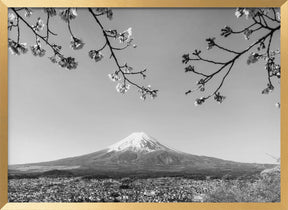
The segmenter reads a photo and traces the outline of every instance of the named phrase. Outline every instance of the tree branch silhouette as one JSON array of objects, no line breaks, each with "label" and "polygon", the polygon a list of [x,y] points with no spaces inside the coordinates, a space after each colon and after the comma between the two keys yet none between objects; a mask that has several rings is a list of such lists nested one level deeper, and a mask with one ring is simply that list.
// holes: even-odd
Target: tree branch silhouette
[{"label": "tree branch silhouette", "polygon": [[[227,77],[231,72],[236,61],[250,51],[257,47],[257,52],[252,52],[248,57],[247,64],[249,65],[255,63],[260,59],[264,59],[266,63],[265,68],[267,72],[268,81],[267,86],[262,92],[262,94],[267,94],[273,91],[274,87],[271,78],[275,76],[280,80],[280,65],[275,63],[275,57],[281,53],[277,50],[271,52],[271,44],[273,40],[275,32],[280,31],[280,13],[273,8],[269,9],[245,8],[237,8],[235,14],[237,18],[244,16],[251,24],[239,31],[234,31],[230,26],[226,26],[222,29],[220,35],[225,38],[231,35],[243,34],[248,43],[247,47],[241,51],[236,51],[216,43],[215,38],[207,38],[208,47],[206,48],[209,50],[216,48],[221,51],[234,55],[230,60],[223,61],[207,59],[203,57],[200,50],[196,50],[190,55],[189,53],[182,56],[182,63],[187,64],[191,62],[199,62],[212,64],[220,67],[210,74],[203,71],[196,70],[195,66],[189,65],[185,68],[185,73],[190,72],[202,77],[197,83],[196,89],[191,89],[185,92],[186,95],[199,90],[199,91],[204,92],[205,88],[214,77],[224,71],[225,72],[220,80],[220,83],[213,92],[195,100],[195,105],[202,105],[205,101],[213,96],[218,103],[222,103],[226,97],[220,94],[220,91]],[[260,37],[252,43],[249,42],[250,38],[252,35]],[[261,30],[265,30],[267,33],[256,34]],[[276,104],[280,107],[280,102]]]},{"label": "tree branch silhouette", "polygon": [[[113,58],[118,69],[114,74],[117,75],[120,73],[123,78],[124,81],[119,90],[121,92],[125,92],[129,86],[128,87],[127,83],[136,87],[140,89],[141,93],[143,92],[142,97],[143,99],[146,98],[146,94],[149,94],[153,98],[157,96],[157,91],[159,90],[152,90],[150,87],[146,88],[137,84],[129,79],[126,75],[138,75],[138,74],[143,76],[145,71],[144,70],[139,72],[130,72],[132,71],[127,69],[129,69],[127,65],[120,65],[118,60],[115,54],[114,50],[122,50],[126,49],[129,45],[129,43],[123,48],[117,48],[113,47],[109,39],[110,36],[108,36],[106,31],[96,15],[91,8],[88,8],[89,12],[90,12],[101,29],[105,38],[106,41],[104,45],[104,48],[101,48],[102,51],[107,45],[110,51],[111,55],[110,57]],[[115,37],[111,36],[115,38],[120,35],[115,34]],[[145,77],[146,76],[142,77],[145,78]]]},{"label": "tree branch silhouette", "polygon": [[[35,35],[35,45],[29,47],[33,55],[41,57],[46,55],[46,50],[42,47],[41,43],[45,43],[55,54],[48,58],[54,63],[58,64],[59,66],[68,70],[77,69],[78,63],[75,58],[69,56],[65,57],[61,52],[62,46],[57,44],[51,43],[49,39],[51,35],[56,36],[58,35],[50,30],[50,18],[58,15],[67,25],[68,31],[71,37],[70,47],[74,50],[81,50],[85,44],[81,39],[76,37],[71,28],[71,21],[78,16],[76,8],[66,8],[59,11],[53,8],[44,8],[44,13],[46,13],[46,32],[44,36],[40,32],[44,29],[45,25],[42,19],[38,17],[36,24],[32,24],[27,20],[32,14],[32,10],[28,8],[11,8],[12,13],[9,13],[8,28],[10,30],[17,29],[17,40],[15,41],[10,38],[8,40],[9,48],[12,54],[19,55],[26,53],[28,48],[26,43],[20,43],[20,27],[19,20]],[[132,80],[132,76],[139,75],[144,79],[146,78],[146,69],[139,71],[134,71],[134,69],[126,63],[122,65],[119,61],[115,51],[121,51],[131,46],[135,48],[136,44],[132,44],[133,38],[131,37],[132,33],[132,29],[131,28],[121,33],[116,30],[105,30],[105,29],[99,18],[104,15],[111,20],[113,15],[112,10],[107,8],[88,8],[87,11],[92,16],[96,23],[100,28],[105,39],[105,42],[101,48],[96,50],[90,50],[87,55],[96,62],[101,61],[104,57],[102,51],[106,48],[108,48],[110,53],[110,57],[115,63],[117,67],[116,71],[108,75],[111,80],[115,82],[118,81],[116,88],[117,91],[123,94],[127,92],[130,88],[130,86],[137,88],[141,99],[145,99],[149,96],[154,99],[157,96],[158,90],[153,89],[149,86],[145,87]],[[120,44],[124,44],[124,47],[117,47],[113,45],[110,39],[120,40]],[[25,18],[22,14],[23,9],[25,12]],[[123,82],[119,83],[122,78]]]}]

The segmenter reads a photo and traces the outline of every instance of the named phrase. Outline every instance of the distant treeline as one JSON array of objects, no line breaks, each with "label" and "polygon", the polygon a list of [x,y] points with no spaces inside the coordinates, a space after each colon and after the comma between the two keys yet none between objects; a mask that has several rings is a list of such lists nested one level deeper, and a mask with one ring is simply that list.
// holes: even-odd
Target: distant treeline
[{"label": "distant treeline", "polygon": [[108,178],[117,179],[124,179],[122,178],[137,179],[157,178],[162,177],[178,177],[197,180],[220,179],[249,179],[257,177],[261,171],[252,172],[254,173],[242,171],[231,173],[232,172],[219,171],[211,173],[212,172],[192,173],[194,174],[189,173],[177,172],[179,173],[171,172],[173,173],[161,172],[141,173],[141,172],[130,174],[132,173],[117,173],[113,172],[107,173],[98,173],[87,175],[76,173],[71,172],[73,171],[57,170],[50,170],[52,171],[29,173],[8,174],[8,179],[33,179],[43,177],[51,177],[55,178],[60,177],[80,177],[83,179],[110,179]]}]

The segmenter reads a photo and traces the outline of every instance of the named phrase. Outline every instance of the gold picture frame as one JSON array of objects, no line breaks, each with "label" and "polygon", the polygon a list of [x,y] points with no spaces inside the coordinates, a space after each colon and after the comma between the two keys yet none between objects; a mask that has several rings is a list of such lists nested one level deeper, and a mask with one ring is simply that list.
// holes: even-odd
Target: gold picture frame
[{"label": "gold picture frame", "polygon": [[[87,210],[92,209],[110,210],[115,209],[119,210],[146,209],[164,209],[168,210],[177,209],[187,210],[189,209],[206,210],[210,209],[225,210],[242,210],[246,209],[261,210],[288,210],[288,131],[287,127],[288,123],[288,0],[239,0],[235,1],[227,0],[167,0],[163,1],[147,0],[75,0],[50,0],[46,1],[36,0],[0,0],[0,94],[0,208],[3,210],[32,210],[65,209],[70,210],[83,209]],[[8,54],[8,35],[7,24],[8,8],[12,7],[132,7],[156,7],[167,8],[200,7],[204,8],[223,7],[281,7],[281,64],[282,68],[281,85],[281,203],[120,203],[116,204],[108,203],[31,203],[8,203]]]}]

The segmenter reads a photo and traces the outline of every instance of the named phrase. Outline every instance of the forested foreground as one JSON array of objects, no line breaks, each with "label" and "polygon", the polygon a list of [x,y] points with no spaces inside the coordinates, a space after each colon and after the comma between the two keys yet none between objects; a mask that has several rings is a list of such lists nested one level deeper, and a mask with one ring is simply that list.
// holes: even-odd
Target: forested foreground
[{"label": "forested foreground", "polygon": [[221,179],[212,179],[208,177],[204,180],[200,180],[178,177],[142,178],[100,179],[80,177],[48,177],[13,179],[9,180],[9,188],[8,192],[9,202],[280,202],[280,167],[267,170],[257,176],[251,177],[240,177],[237,179],[232,179],[226,176]]}]

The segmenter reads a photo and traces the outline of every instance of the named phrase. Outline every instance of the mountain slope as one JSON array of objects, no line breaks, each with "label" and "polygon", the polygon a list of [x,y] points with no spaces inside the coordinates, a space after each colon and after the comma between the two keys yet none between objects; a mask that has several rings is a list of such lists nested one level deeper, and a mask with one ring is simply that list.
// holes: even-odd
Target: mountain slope
[{"label": "mountain slope", "polygon": [[95,176],[99,175],[112,176],[173,176],[178,175],[192,176],[196,175],[211,176],[221,176],[228,174],[237,176],[258,173],[267,168],[274,167],[270,165],[241,163],[203,156],[194,155],[181,152],[168,147],[160,143],[155,139],[142,132],[133,133],[120,141],[110,146],[106,149],[95,152],[90,154],[47,162],[19,165],[13,165],[9,166],[9,175],[37,174],[41,175],[50,171],[59,175],[62,171],[63,174],[84,175],[91,175]]}]

